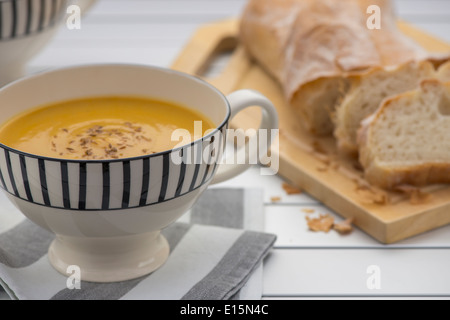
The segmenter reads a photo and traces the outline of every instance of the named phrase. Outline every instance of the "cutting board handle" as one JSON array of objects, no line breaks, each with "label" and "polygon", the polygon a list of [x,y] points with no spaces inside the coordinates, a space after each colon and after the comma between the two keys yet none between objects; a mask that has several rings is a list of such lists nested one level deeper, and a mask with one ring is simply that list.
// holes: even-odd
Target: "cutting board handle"
[{"label": "cutting board handle", "polygon": [[172,69],[205,78],[204,73],[219,54],[230,51],[233,51],[227,65],[218,77],[205,79],[224,93],[228,94],[235,90],[243,76],[247,73],[252,64],[251,60],[247,55],[243,47],[239,45],[238,33],[239,29],[239,19],[231,19],[202,27],[195,32],[190,41],[172,65]]},{"label": "cutting board handle", "polygon": [[222,52],[234,49],[237,45],[237,41],[236,37],[238,25],[236,20],[226,20],[221,22],[205,26],[198,29],[184,49],[183,54],[178,57],[172,65],[172,69],[199,76],[202,76],[216,56]]}]

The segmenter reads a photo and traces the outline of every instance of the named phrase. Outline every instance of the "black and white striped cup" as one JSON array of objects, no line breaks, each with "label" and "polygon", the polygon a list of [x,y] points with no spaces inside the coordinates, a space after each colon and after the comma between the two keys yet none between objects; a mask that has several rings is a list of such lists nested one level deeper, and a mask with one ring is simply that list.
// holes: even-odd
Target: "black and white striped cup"
[{"label": "black and white striped cup", "polygon": [[66,12],[66,4],[67,0],[0,0],[0,41],[10,40],[24,37],[41,32],[48,28],[53,26],[59,22],[64,12]]},{"label": "black and white striped cup", "polygon": [[[236,92],[227,97],[206,82],[192,76],[171,70],[147,66],[118,65],[95,65],[74,67],[47,72],[17,81],[0,90],[0,123],[29,108],[54,102],[96,96],[120,95],[153,97],[186,105],[204,114],[213,121],[216,127],[203,138],[164,152],[132,158],[111,160],[66,160],[42,157],[13,149],[0,143],[0,186],[11,200],[28,218],[58,235],[49,250],[51,262],[63,274],[69,264],[84,265],[84,278],[93,281],[114,281],[127,279],[147,273],[155,269],[167,258],[168,246],[159,231],[177,219],[189,209],[212,181],[218,182],[231,178],[247,168],[249,164],[234,164],[227,160],[225,165],[220,165],[220,156],[225,147],[226,132],[230,120],[236,113],[249,106],[259,105],[264,110],[261,129],[277,129],[278,121],[276,112],[271,102],[257,92],[244,90]],[[120,258],[120,254],[110,248],[114,248],[123,253],[127,249],[136,251],[133,259]],[[119,259],[123,261],[122,265],[104,263]],[[104,256],[102,264],[92,254]],[[268,149],[263,146],[255,152],[264,153]]]},{"label": "black and white striped cup", "polygon": [[10,82],[23,76],[25,64],[43,48],[51,40],[62,23],[70,5],[77,4],[83,11],[92,5],[95,0],[0,0],[0,86]]}]

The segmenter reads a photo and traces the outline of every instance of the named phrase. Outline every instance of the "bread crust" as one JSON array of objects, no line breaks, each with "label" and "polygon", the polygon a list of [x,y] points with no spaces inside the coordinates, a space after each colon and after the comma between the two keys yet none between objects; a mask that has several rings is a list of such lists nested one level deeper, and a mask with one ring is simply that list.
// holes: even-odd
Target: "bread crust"
[{"label": "bread crust", "polygon": [[371,184],[387,190],[393,190],[402,185],[410,185],[420,187],[422,187],[433,184],[446,184],[450,183],[450,164],[444,163],[427,163],[429,164],[417,165],[412,167],[404,166],[406,167],[384,168],[374,165],[367,167],[365,173],[365,179]]}]

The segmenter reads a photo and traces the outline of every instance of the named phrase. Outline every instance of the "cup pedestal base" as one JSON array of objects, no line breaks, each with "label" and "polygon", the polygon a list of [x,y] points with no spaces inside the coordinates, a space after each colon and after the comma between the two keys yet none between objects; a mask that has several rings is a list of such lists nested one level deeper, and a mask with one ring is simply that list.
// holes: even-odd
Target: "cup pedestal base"
[{"label": "cup pedestal base", "polygon": [[140,277],[148,274],[154,271],[164,264],[168,257],[170,249],[167,240],[158,232],[111,238],[81,238],[61,236],[57,236],[50,246],[48,254],[51,265],[58,271],[68,277],[72,275],[73,269],[71,266],[79,267],[81,280],[91,282],[115,282],[128,280]]}]

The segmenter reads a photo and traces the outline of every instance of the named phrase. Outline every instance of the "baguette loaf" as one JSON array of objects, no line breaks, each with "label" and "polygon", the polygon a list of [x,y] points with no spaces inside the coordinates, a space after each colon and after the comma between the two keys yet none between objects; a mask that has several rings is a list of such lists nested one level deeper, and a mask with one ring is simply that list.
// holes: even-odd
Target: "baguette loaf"
[{"label": "baguette loaf", "polygon": [[347,153],[356,156],[358,152],[357,137],[357,132],[363,119],[375,112],[385,98],[418,88],[421,81],[430,78],[435,78],[437,75],[433,66],[429,61],[422,62],[411,62],[395,68],[375,68],[363,75],[359,76],[354,76],[350,78],[351,86],[344,99],[337,106],[334,118],[335,124],[335,129],[334,133],[337,140],[338,148]]},{"label": "baguette loaf", "polygon": [[371,184],[388,189],[394,189],[398,186],[403,185],[422,186],[437,183],[450,183],[450,131],[450,82],[444,83],[433,79],[423,81],[419,89],[407,92],[385,100],[376,113],[365,119],[359,131],[358,139],[360,146],[360,161],[364,169],[366,179]]},{"label": "baguette loaf", "polygon": [[[288,102],[299,115],[300,120],[311,133],[322,135],[332,134],[334,126],[330,116],[337,102],[348,89],[348,76],[359,74],[375,67],[396,65],[415,60],[423,60],[427,55],[426,51],[397,30],[396,18],[390,0],[250,0],[242,16],[240,37],[242,43],[252,57],[257,61],[281,84]],[[381,10],[381,29],[370,30],[367,26],[367,8],[372,5],[378,5]]]}]

